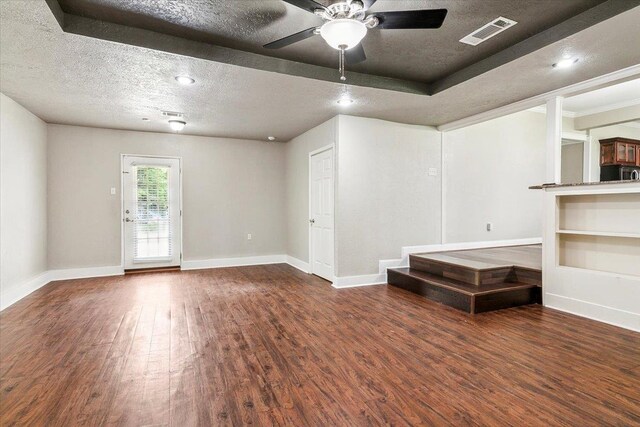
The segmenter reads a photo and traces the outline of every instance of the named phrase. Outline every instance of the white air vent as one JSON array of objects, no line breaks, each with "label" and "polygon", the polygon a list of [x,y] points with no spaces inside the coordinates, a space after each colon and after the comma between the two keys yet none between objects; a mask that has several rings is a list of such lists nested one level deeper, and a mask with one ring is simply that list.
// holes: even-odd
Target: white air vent
[{"label": "white air vent", "polygon": [[517,22],[503,17],[499,17],[471,33],[459,41],[463,43],[475,46],[487,40],[492,37],[518,23]]},{"label": "white air vent", "polygon": [[163,111],[162,114],[164,116],[172,118],[181,118],[184,116],[183,113],[167,111]]}]

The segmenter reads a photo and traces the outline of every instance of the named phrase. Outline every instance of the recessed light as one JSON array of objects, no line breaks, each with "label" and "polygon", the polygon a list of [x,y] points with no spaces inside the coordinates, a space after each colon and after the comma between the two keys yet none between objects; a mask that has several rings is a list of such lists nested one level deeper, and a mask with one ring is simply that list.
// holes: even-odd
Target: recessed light
[{"label": "recessed light", "polygon": [[169,124],[172,130],[178,132],[182,130],[183,130],[186,125],[186,122],[177,120],[169,120]]},{"label": "recessed light", "polygon": [[352,104],[353,104],[354,100],[347,94],[343,94],[338,100],[337,103],[341,106],[348,106]]},{"label": "recessed light", "polygon": [[579,59],[577,58],[564,58],[559,61],[553,65],[554,68],[563,69],[569,68],[570,67],[577,63]]},{"label": "recessed light", "polygon": [[275,141],[276,139],[276,137],[272,136],[268,136],[267,140],[268,139],[270,141]]},{"label": "recessed light", "polygon": [[190,85],[195,83],[195,81],[193,78],[186,76],[176,76],[175,79],[179,84],[184,85]]}]

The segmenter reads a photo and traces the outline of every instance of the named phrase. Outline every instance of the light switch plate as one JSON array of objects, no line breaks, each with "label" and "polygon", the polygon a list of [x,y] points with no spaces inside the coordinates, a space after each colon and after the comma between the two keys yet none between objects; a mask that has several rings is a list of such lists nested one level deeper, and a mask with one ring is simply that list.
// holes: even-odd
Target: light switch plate
[{"label": "light switch plate", "polygon": [[247,240],[252,240],[252,234],[247,234]]},{"label": "light switch plate", "polygon": [[110,191],[111,195],[115,195],[116,193],[116,189],[115,187],[111,187]]},{"label": "light switch plate", "polygon": [[437,176],[438,174],[438,169],[436,168],[429,168],[428,171],[428,175],[431,176]]}]

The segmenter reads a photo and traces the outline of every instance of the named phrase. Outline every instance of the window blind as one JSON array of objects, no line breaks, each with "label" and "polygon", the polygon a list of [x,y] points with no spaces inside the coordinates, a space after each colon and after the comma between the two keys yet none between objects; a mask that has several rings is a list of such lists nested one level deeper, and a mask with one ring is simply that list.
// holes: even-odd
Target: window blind
[{"label": "window blind", "polygon": [[168,167],[142,165],[138,165],[133,167],[136,181],[134,198],[135,202],[136,216],[134,231],[134,262],[170,259],[173,251],[172,244],[172,236],[169,183],[170,175]]}]

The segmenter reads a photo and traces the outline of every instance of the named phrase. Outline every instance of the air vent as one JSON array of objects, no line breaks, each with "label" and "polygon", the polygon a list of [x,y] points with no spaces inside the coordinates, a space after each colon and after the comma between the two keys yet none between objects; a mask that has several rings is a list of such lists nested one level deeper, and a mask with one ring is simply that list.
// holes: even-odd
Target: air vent
[{"label": "air vent", "polygon": [[163,116],[173,118],[181,118],[184,116],[183,113],[167,111],[163,111],[162,114]]},{"label": "air vent", "polygon": [[483,42],[505,30],[518,23],[517,22],[503,17],[499,17],[471,33],[459,41],[463,43],[475,46]]}]

